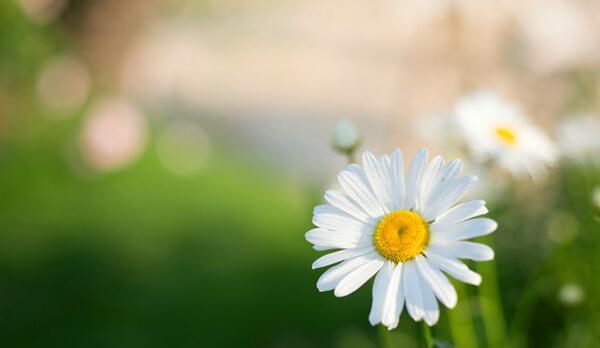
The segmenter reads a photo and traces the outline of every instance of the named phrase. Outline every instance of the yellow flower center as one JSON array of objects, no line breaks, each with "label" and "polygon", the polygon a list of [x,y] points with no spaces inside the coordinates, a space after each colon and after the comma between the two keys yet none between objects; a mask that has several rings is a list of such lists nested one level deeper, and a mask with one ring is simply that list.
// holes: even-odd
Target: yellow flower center
[{"label": "yellow flower center", "polygon": [[517,139],[516,135],[512,129],[504,127],[498,127],[494,130],[499,139],[503,142],[507,144],[512,145],[516,143]]},{"label": "yellow flower center", "polygon": [[383,217],[377,226],[374,236],[374,244],[378,252],[384,257],[396,263],[409,261],[421,253],[426,247],[429,241],[429,225],[419,214],[405,210],[398,210]]}]

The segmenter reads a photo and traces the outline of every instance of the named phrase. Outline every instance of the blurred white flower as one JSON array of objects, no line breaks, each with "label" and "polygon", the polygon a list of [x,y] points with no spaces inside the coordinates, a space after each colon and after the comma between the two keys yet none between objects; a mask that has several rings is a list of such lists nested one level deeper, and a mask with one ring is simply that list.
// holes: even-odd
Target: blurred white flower
[{"label": "blurred white flower", "polygon": [[488,212],[484,201],[475,200],[455,205],[476,180],[475,176],[461,176],[462,162],[458,160],[446,162],[438,155],[429,162],[427,149],[421,149],[413,158],[405,175],[402,151],[397,150],[390,156],[376,157],[368,151],[363,154],[363,166],[352,164],[338,174],[338,180],[343,191],[329,190],[325,193],[326,204],[314,208],[313,222],[317,227],[306,233],[305,238],[318,250],[343,249],[323,256],[313,263],[313,269],[340,263],[322,274],[317,283],[319,291],[333,290],[336,297],[348,296],[377,274],[373,287],[373,300],[369,320],[372,325],[380,323],[391,329],[396,328],[405,303],[409,315],[416,321],[424,320],[430,326],[436,324],[439,318],[438,300],[451,309],[457,303],[457,293],[443,271],[466,283],[479,285],[482,277],[468,268],[459,258],[481,261],[494,259],[494,252],[487,245],[465,241],[491,233],[497,229],[496,221],[485,218],[473,218]]},{"label": "blurred white flower", "polygon": [[51,113],[46,113],[51,117],[55,117],[64,118],[70,116],[81,107],[88,97],[90,90],[90,76],[88,71],[84,64],[78,59],[72,56],[65,55],[52,58],[45,64],[39,76],[37,83],[37,93],[42,103],[58,112],[57,114]]},{"label": "blurred white flower", "polygon": [[578,284],[574,283],[567,283],[560,287],[558,296],[560,301],[567,305],[574,306],[578,305],[584,301],[585,297],[585,293],[583,289]]},{"label": "blurred white flower", "polygon": [[591,114],[567,118],[562,121],[559,127],[558,134],[558,139],[562,154],[567,159],[582,163],[591,163],[600,165],[600,116]]},{"label": "blurred white flower", "polygon": [[518,107],[491,93],[479,92],[463,98],[457,103],[454,112],[455,121],[468,148],[476,161],[482,163],[489,160],[493,160],[516,177],[528,174],[535,179],[546,172],[546,167],[551,165],[556,161],[557,151],[551,139],[545,135],[543,131],[529,122]]},{"label": "blurred white flower", "polygon": [[115,169],[131,162],[141,154],[145,146],[147,135],[145,120],[136,107],[127,101],[120,99],[105,99],[94,103],[84,123],[80,141],[82,155],[86,162],[95,169],[104,171]]},{"label": "blurred white flower", "polygon": [[207,133],[200,127],[193,122],[185,121],[178,121],[166,126],[160,133],[157,140],[157,151],[160,162],[166,169],[177,175],[191,175],[197,173],[202,168],[209,156],[210,144]]},{"label": "blurred white flower", "polygon": [[361,139],[360,138],[359,132],[355,125],[351,122],[347,120],[341,120],[337,122],[334,130],[332,142],[335,149],[341,152],[346,153],[352,153],[360,143]]}]

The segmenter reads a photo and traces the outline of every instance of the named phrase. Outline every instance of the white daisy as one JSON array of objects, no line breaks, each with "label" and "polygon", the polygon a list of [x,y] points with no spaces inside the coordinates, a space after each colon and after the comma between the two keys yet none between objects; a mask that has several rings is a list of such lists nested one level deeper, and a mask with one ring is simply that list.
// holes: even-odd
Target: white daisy
[{"label": "white daisy", "polygon": [[590,114],[573,117],[568,118],[561,122],[558,132],[559,145],[563,156],[568,159],[577,162],[600,165],[600,116]]},{"label": "white daisy", "polygon": [[351,294],[376,274],[373,289],[373,300],[369,320],[374,325],[381,323],[391,329],[396,328],[405,303],[409,315],[416,321],[424,320],[430,326],[435,324],[439,318],[438,300],[450,309],[456,305],[457,293],[444,272],[466,283],[477,285],[482,281],[480,275],[470,270],[459,258],[481,261],[493,259],[493,250],[485,245],[465,240],[489,234],[496,230],[497,224],[492,219],[474,217],[487,213],[484,201],[475,200],[455,205],[477,178],[473,176],[461,176],[462,163],[459,159],[446,163],[439,155],[428,162],[428,151],[422,148],[413,158],[405,176],[402,151],[396,150],[392,155],[376,157],[368,151],[363,154],[363,166],[351,164],[337,175],[342,191],[328,190],[325,194],[326,204],[317,206],[314,210],[313,223],[318,227],[306,233],[305,237],[318,250],[342,249],[323,256],[313,263],[313,269],[340,263],[322,274],[317,283],[319,291],[334,290],[335,296],[342,297]]},{"label": "white daisy", "polygon": [[473,155],[475,160],[481,163],[492,159],[512,174],[517,177],[527,174],[534,178],[546,172],[546,167],[552,165],[557,157],[557,151],[552,141],[538,128],[529,122],[518,107],[503,100],[494,94],[485,92],[480,92],[463,98],[458,102],[454,112],[455,122],[468,148]]}]

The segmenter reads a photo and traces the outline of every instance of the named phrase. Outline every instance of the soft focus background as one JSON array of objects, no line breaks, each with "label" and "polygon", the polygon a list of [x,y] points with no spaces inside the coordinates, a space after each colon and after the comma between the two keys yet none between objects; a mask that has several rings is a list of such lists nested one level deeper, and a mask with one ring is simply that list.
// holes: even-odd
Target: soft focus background
[{"label": "soft focus background", "polygon": [[[411,155],[420,145],[445,155],[434,123],[422,123],[429,117],[450,111],[457,97],[477,89],[492,90],[522,105],[531,118],[559,142],[559,124],[574,115],[600,113],[600,2],[593,0],[424,1],[420,0],[220,0],[174,1],[10,0],[0,2],[0,346],[18,347],[376,347],[377,331],[368,324],[371,290],[367,285],[348,298],[337,299],[330,293],[318,293],[315,284],[321,271],[311,271],[311,262],[319,256],[302,237],[311,226],[312,209],[346,160],[331,149],[331,135],[338,118],[351,119],[362,132],[364,148],[383,153],[399,147]],[[513,183],[502,196],[484,197],[500,227],[494,239],[506,328],[514,345],[537,347],[595,347],[600,340],[600,162],[595,159],[562,160],[544,181]],[[481,346],[485,346],[476,288],[465,287],[456,312],[470,314]],[[401,325],[390,335],[396,347],[416,346],[418,327],[403,313]],[[434,334],[446,342],[458,341],[444,309]],[[564,148],[571,148],[573,137],[560,141]]]}]

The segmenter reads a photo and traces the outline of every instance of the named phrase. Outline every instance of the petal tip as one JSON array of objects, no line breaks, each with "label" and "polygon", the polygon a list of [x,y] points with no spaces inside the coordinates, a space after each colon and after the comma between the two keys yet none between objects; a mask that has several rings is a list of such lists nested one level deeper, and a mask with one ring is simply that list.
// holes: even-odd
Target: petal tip
[{"label": "petal tip", "polygon": [[490,226],[491,232],[492,232],[496,231],[498,227],[498,223],[494,220],[490,219]]},{"label": "petal tip", "polygon": [[334,291],[334,296],[338,298],[344,297],[348,295],[349,294],[345,292],[347,291],[338,290],[338,288],[337,287]]},{"label": "petal tip", "polygon": [[425,319],[425,323],[430,327],[432,327],[437,324],[437,323],[439,319],[440,318],[433,318],[431,319]]},{"label": "petal tip", "polygon": [[368,319],[371,326],[377,326],[375,325],[379,324],[379,321],[378,320],[374,318],[370,315]]}]

